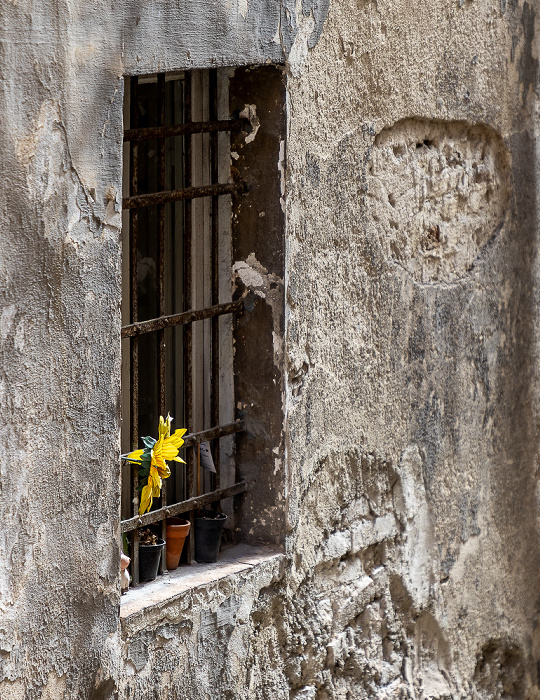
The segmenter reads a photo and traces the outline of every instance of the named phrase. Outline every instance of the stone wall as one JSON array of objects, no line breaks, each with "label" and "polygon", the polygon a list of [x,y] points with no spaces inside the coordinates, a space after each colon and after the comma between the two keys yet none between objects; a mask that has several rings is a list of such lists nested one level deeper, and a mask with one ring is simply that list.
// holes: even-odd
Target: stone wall
[{"label": "stone wall", "polygon": [[287,628],[298,658],[287,673],[294,697],[522,698],[538,696],[536,593],[538,589],[536,315],[537,280],[534,109],[536,8],[529,4],[481,2],[412,4],[360,2],[352,6],[332,4],[321,40],[288,81],[290,104],[288,230],[288,360],[292,377],[304,366],[301,387],[289,397],[290,479],[288,552],[293,565],[289,580],[295,597],[311,601],[304,615],[294,614]]},{"label": "stone wall", "polygon": [[[359,1],[220,3],[3,0],[0,34],[0,160],[3,182],[0,191],[0,357],[0,513],[0,697],[5,700],[74,698],[309,700],[381,698],[539,698],[540,635],[537,628],[540,553],[538,540],[537,175],[537,3],[501,0]],[[120,219],[123,74],[257,62],[285,62],[287,77],[285,284],[285,456],[286,532],[281,555],[239,566],[218,580],[191,589],[162,607],[120,621],[118,611]]]}]

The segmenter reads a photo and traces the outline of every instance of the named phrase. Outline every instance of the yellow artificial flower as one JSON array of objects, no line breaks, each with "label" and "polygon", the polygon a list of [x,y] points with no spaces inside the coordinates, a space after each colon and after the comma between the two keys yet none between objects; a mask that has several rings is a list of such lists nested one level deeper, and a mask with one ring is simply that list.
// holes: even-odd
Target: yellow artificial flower
[{"label": "yellow artificial flower", "polygon": [[122,455],[122,458],[128,461],[133,462],[142,462],[142,456],[144,452],[144,449],[139,449],[125,455]]},{"label": "yellow artificial flower", "polygon": [[169,413],[166,419],[160,416],[158,431],[158,438],[152,447],[134,451],[124,456],[124,459],[141,465],[150,463],[146,486],[142,488],[139,510],[139,516],[151,509],[154,497],[159,497],[161,491],[162,479],[168,478],[171,473],[166,461],[174,461],[185,463],[178,455],[179,448],[184,444],[182,437],[187,429],[177,429],[171,437],[170,432],[172,419]]},{"label": "yellow artificial flower", "polygon": [[159,432],[159,437],[152,449],[151,456],[151,462],[156,468],[163,478],[167,478],[170,474],[169,468],[166,464],[164,460],[185,463],[178,455],[179,448],[183,445],[183,441],[182,437],[185,433],[187,429],[177,429],[171,437],[170,430],[172,419],[169,414],[165,420],[160,415]]},{"label": "yellow artificial flower", "polygon": [[153,502],[153,497],[159,497],[162,484],[162,480],[154,466],[150,466],[147,484],[143,488],[141,494],[141,499],[139,509],[139,516],[150,510]]}]

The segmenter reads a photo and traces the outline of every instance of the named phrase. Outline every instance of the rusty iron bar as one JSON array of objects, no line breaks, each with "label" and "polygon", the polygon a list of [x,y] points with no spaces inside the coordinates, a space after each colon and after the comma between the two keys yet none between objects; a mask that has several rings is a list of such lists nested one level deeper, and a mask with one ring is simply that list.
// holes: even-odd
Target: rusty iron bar
[{"label": "rusty iron bar", "polygon": [[163,191],[154,193],[128,197],[123,199],[123,209],[132,209],[152,206],[164,204],[170,202],[193,199],[210,196],[218,196],[232,194],[241,194],[247,190],[247,184],[243,181],[236,183],[221,183],[210,185],[194,187],[188,187],[178,190]]},{"label": "rusty iron bar", "polygon": [[[189,448],[194,447],[201,443],[217,439],[237,433],[242,432],[246,430],[246,423],[242,420],[237,420],[235,422],[221,426],[216,426],[199,432],[186,434],[184,437],[184,441],[183,448]],[[138,464],[130,461],[131,466],[137,469],[140,468]]]},{"label": "rusty iron bar", "polygon": [[240,299],[233,302],[228,302],[198,310],[193,310],[161,317],[127,325],[122,328],[121,333],[121,338],[131,337],[150,332],[174,326],[190,324],[194,322],[243,310],[244,300]]},{"label": "rusty iron bar", "polygon": [[[136,449],[138,441],[138,400],[139,388],[138,365],[138,338],[134,338],[130,343],[130,394],[131,398],[130,411],[130,438],[132,449]],[[131,211],[130,216],[130,243],[129,247],[130,287],[130,314],[132,323],[137,321],[138,315],[137,260],[138,211]],[[138,144],[130,144],[130,195],[138,195]],[[139,583],[139,545],[136,533],[131,536],[131,567],[132,585],[136,587]],[[138,118],[137,102],[138,96],[138,77],[132,77],[130,87],[130,125],[137,126]],[[133,516],[137,515],[138,509],[138,472],[132,470],[131,486],[132,492]]]},{"label": "rusty iron bar", "polygon": [[250,128],[250,123],[248,119],[242,118],[237,119],[223,120],[218,120],[203,122],[193,122],[182,124],[126,130],[124,134],[124,141],[137,141],[153,139],[163,139],[183,135],[187,135],[203,133],[216,133],[222,131],[237,131],[246,127]]},{"label": "rusty iron bar", "polygon": [[[211,423],[218,426],[220,422],[219,408],[220,394],[219,331],[219,316],[213,315],[211,322],[211,392],[210,407]],[[211,303],[215,306],[219,304],[219,197],[214,195],[211,201]],[[211,121],[216,121],[218,116],[218,100],[217,69],[209,69],[209,115]],[[219,183],[218,131],[213,131],[210,136],[210,166],[211,184]],[[216,473],[211,475],[212,491],[220,488],[220,449],[219,440],[212,444]]]},{"label": "rusty iron bar", "polygon": [[[165,203],[158,206],[158,258],[157,262],[158,276],[158,312],[160,317],[165,316]],[[166,399],[165,394],[165,375],[166,367],[165,328],[160,328],[157,333],[158,352],[157,356],[158,368],[158,403],[160,415],[165,416]],[[157,114],[160,128],[165,126],[166,112],[165,73],[159,73],[157,77]],[[158,142],[158,189],[163,192],[166,187],[166,163],[165,140],[161,138]],[[161,536],[165,543],[159,565],[160,574],[166,572],[166,522],[162,521]],[[167,506],[167,482],[163,480],[161,491],[161,506]]]},{"label": "rusty iron bar", "polygon": [[189,447],[195,446],[203,442],[209,441],[237,433],[245,431],[246,427],[245,421],[239,420],[232,423],[215,427],[195,433],[187,434],[184,439],[184,446]]},{"label": "rusty iron bar", "polygon": [[[189,309],[192,305],[192,203],[191,199],[185,199],[184,208],[184,309]],[[184,346],[185,350],[184,367],[185,424],[193,429],[193,348],[192,327],[190,323],[184,326]],[[184,188],[192,187],[192,135],[188,130],[184,136]],[[187,449],[186,453],[185,480],[185,497],[189,498],[193,496],[195,486],[193,476],[195,458],[194,449]],[[186,126],[192,123],[192,72],[187,72],[184,82],[184,122]],[[194,530],[195,524],[193,510],[189,515],[191,527],[187,545],[187,560],[190,565],[194,560]]]},{"label": "rusty iron bar", "polygon": [[[160,318],[165,315],[165,204],[161,204],[158,208],[158,258],[157,262],[158,276],[158,313]],[[158,403],[160,414],[164,416],[165,408],[165,347],[164,327],[158,328]],[[165,122],[165,73],[158,73],[157,80],[158,102],[157,106],[159,125],[163,126]],[[158,145],[158,187],[161,191],[165,190],[166,182],[165,144],[162,140]]]},{"label": "rusty iron bar", "polygon": [[190,512],[192,515],[195,510],[204,506],[236,495],[247,491],[247,485],[245,481],[241,481],[231,486],[188,499],[178,503],[169,505],[154,511],[122,521],[121,528],[122,533],[130,532],[153,523],[164,521],[167,517],[172,517],[178,514]]}]

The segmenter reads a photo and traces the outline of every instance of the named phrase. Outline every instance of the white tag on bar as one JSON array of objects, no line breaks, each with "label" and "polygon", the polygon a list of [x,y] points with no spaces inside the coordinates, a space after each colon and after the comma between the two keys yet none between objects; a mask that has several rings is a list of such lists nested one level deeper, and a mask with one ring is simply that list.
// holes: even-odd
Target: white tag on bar
[{"label": "white tag on bar", "polygon": [[208,442],[200,442],[200,466],[212,472],[216,473],[216,471],[209,444]]}]

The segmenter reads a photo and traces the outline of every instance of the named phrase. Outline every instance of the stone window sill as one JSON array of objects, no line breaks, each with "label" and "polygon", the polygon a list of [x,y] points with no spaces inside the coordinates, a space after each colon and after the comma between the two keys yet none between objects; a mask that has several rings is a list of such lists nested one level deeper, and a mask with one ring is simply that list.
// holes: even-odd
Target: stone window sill
[{"label": "stone window sill", "polygon": [[243,544],[229,546],[221,552],[219,562],[212,564],[194,564],[190,566],[182,566],[174,571],[158,577],[155,581],[131,589],[121,597],[120,608],[120,617],[123,628],[155,623],[162,617],[168,617],[171,607],[185,607],[186,598],[230,577],[249,574],[255,570],[264,578],[275,580],[282,577],[285,557],[279,550],[269,547],[255,547]]}]

